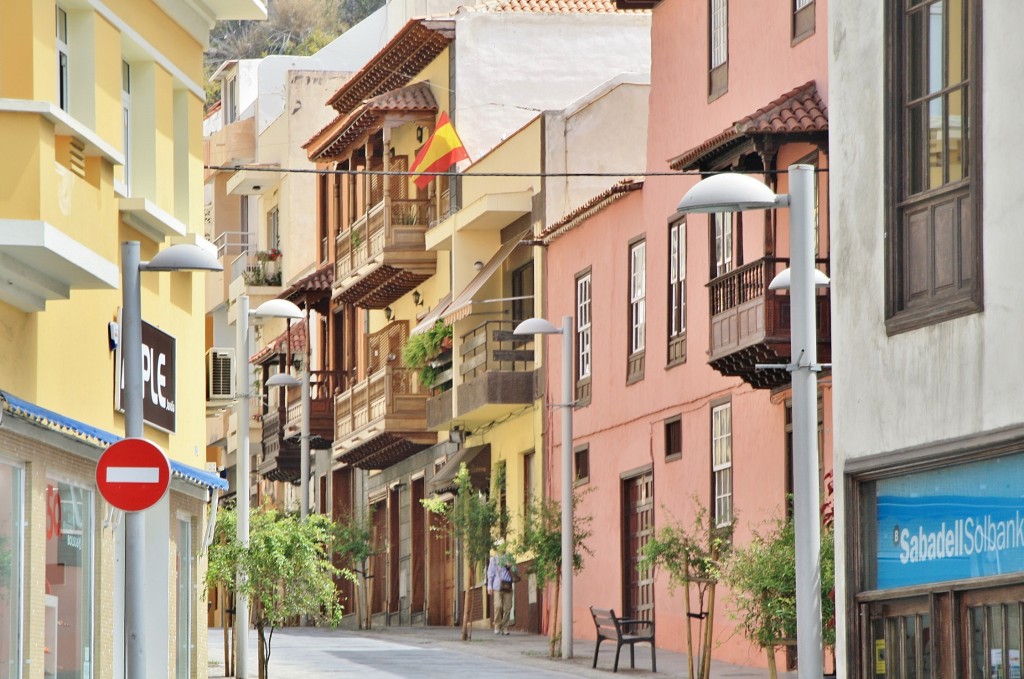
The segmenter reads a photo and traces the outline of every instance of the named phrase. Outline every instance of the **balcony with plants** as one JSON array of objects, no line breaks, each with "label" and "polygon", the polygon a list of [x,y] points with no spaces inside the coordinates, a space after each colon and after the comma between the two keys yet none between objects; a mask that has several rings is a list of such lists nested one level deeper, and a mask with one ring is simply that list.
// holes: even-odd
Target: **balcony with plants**
[{"label": "balcony with plants", "polygon": [[473,426],[497,420],[534,401],[538,394],[538,380],[534,359],[533,338],[513,336],[515,321],[490,320],[472,327],[457,338],[451,351],[440,353],[427,363],[424,371],[434,376],[433,387],[436,393],[427,404],[427,426],[433,430],[449,429],[456,420],[459,424]]}]

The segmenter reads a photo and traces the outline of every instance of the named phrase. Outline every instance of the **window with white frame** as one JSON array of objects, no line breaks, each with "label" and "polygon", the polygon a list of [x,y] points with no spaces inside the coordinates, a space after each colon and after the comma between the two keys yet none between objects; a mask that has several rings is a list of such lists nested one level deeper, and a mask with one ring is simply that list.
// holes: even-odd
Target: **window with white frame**
[{"label": "window with white frame", "polygon": [[669,362],[685,359],[685,348],[673,348],[673,344],[677,344],[685,338],[686,326],[686,224],[683,219],[669,226],[669,279],[668,283],[669,319],[668,325],[669,337]]},{"label": "window with white frame", "polygon": [[646,242],[641,240],[630,247],[630,324],[631,332],[630,353],[634,354],[643,351],[645,347],[646,315],[645,272],[645,256]]},{"label": "window with white frame", "polygon": [[712,477],[714,497],[714,526],[719,527],[731,525],[733,516],[733,490],[731,402],[712,407]]},{"label": "window with white frame", "polygon": [[268,249],[279,249],[280,245],[280,220],[279,207],[275,205],[267,214],[267,221],[268,239],[267,243]]},{"label": "window with white frame", "polygon": [[0,677],[18,677],[21,670],[21,619],[23,517],[23,477],[21,468],[0,461]]},{"label": "window with white frame", "polygon": [[583,380],[591,377],[591,360],[592,356],[591,331],[591,324],[592,320],[591,313],[591,274],[589,271],[576,278],[576,312],[577,380]]},{"label": "window with white frame", "polygon": [[792,38],[794,42],[798,41],[814,33],[815,29],[815,0],[793,0],[793,9]]},{"label": "window with white frame", "polygon": [[725,212],[723,213],[713,213],[712,217],[714,224],[715,252],[716,261],[715,268],[715,276],[721,276],[733,269],[733,213]]},{"label": "window with white frame", "polygon": [[56,9],[56,35],[57,57],[57,83],[58,105],[63,111],[69,111],[69,64],[68,29],[68,18],[66,10],[58,5]]},{"label": "window with white frame", "polygon": [[709,96],[713,98],[722,95],[728,89],[728,0],[709,0]]}]

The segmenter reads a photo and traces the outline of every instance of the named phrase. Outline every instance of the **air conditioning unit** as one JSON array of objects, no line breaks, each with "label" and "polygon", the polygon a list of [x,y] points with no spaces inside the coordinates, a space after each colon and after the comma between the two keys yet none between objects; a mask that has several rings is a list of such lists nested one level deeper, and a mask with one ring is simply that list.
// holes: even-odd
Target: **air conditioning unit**
[{"label": "air conditioning unit", "polygon": [[235,350],[231,348],[212,348],[207,351],[207,400],[214,400],[233,399],[235,395],[234,384]]}]

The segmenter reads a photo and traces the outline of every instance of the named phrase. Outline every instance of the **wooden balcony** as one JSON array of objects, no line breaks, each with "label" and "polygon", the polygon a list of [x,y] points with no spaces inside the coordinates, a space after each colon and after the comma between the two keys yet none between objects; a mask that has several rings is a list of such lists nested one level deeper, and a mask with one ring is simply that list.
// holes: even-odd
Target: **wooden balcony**
[{"label": "wooden balcony", "polygon": [[[302,415],[301,386],[287,388],[287,393],[279,408],[271,410],[263,416],[263,457],[257,472],[269,480],[297,483],[300,478],[301,421]],[[328,371],[310,371],[310,450],[330,448],[334,433],[334,401],[333,394],[335,385],[340,385],[341,375]]]},{"label": "wooden balcony", "polygon": [[[788,291],[769,291],[768,286],[777,273],[789,266],[789,260],[784,258],[763,258],[714,279],[708,284],[711,318],[709,364],[723,375],[740,377],[756,388],[773,388],[789,384],[790,376],[786,370],[755,370],[754,365],[760,363],[785,364],[790,362],[790,304]],[[819,362],[826,363],[831,361],[830,338],[830,299],[827,287],[817,290],[816,313]],[[828,259],[817,259],[816,265],[827,273]]]},{"label": "wooden balcony", "polygon": [[454,419],[465,424],[481,424],[499,419],[534,401],[539,395],[532,338],[520,338],[513,335],[515,323],[510,321],[487,321],[461,336],[454,347],[459,356],[459,376],[453,392],[444,392],[432,398],[428,405],[428,427],[435,430],[446,429]]},{"label": "wooden balcony", "polygon": [[418,371],[400,367],[394,361],[335,397],[335,433],[334,444],[335,458],[350,465],[365,469],[384,469],[437,442],[437,435],[426,429],[426,406],[429,390],[420,384]]},{"label": "wooden balcony", "polygon": [[433,275],[436,269],[436,254],[425,250],[425,235],[427,230],[429,201],[406,199],[382,199],[336,238],[336,271],[333,295],[337,300],[365,308],[384,308]]}]

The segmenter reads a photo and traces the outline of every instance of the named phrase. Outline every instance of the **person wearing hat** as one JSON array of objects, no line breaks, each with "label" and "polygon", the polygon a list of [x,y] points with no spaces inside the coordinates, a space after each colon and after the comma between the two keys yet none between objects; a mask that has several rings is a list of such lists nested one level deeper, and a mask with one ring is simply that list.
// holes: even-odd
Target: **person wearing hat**
[{"label": "person wearing hat", "polygon": [[495,543],[495,554],[490,557],[487,572],[487,589],[489,594],[493,594],[493,614],[492,621],[494,634],[509,635],[508,626],[511,613],[513,594],[513,583],[516,579],[514,571],[516,565],[514,557],[507,553],[503,538],[499,538]]}]

